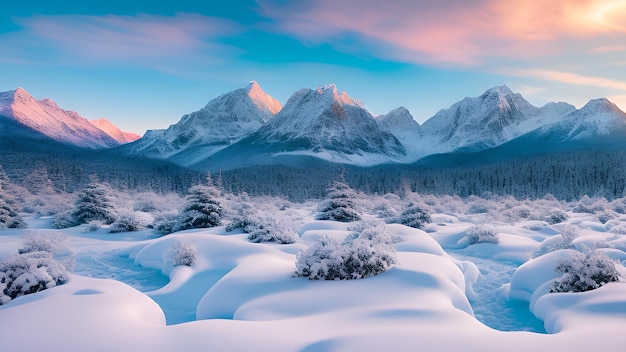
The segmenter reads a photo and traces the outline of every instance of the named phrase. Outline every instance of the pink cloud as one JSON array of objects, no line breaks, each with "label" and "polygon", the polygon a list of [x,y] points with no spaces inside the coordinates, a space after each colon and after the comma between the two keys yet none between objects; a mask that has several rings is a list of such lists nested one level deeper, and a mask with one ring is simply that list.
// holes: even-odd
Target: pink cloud
[{"label": "pink cloud", "polygon": [[626,82],[597,76],[583,75],[576,73],[552,70],[540,69],[500,69],[495,72],[512,76],[525,77],[531,77],[543,80],[554,81],[570,84],[574,84],[588,86],[592,86],[612,89],[620,91],[626,91]]},{"label": "pink cloud", "polygon": [[272,0],[258,0],[260,13],[275,20],[277,30],[290,34],[306,42],[330,42],[341,47],[337,40],[347,33],[359,34],[365,41],[370,40],[385,44],[385,51],[376,54],[383,57],[421,63],[448,63],[469,65],[485,62],[484,57],[495,57],[519,59],[537,57],[571,51],[573,41],[577,49],[584,47],[590,48],[599,44],[583,41],[591,38],[595,41],[608,39],[608,43],[599,43],[605,47],[624,42],[621,37],[626,31],[626,2],[618,0],[530,0],[522,1],[476,0],[471,1],[453,0],[436,1],[424,0],[393,0],[389,1],[369,0],[321,0],[306,2],[297,6],[286,6]]},{"label": "pink cloud", "polygon": [[81,57],[103,60],[146,60],[150,62],[164,58],[170,58],[212,49],[211,39],[239,31],[237,25],[224,20],[200,15],[180,13],[170,17],[153,15],[121,16],[112,15],[104,16],[69,15],[49,16],[38,16],[14,19],[22,27],[27,37],[45,41],[49,47]]}]

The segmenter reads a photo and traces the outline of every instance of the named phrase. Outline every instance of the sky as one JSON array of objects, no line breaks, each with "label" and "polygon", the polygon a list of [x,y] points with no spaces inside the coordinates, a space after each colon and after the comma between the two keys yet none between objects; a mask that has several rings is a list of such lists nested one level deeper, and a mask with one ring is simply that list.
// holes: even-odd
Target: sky
[{"label": "sky", "polygon": [[124,130],[142,134],[148,129],[164,128],[178,121],[182,115],[198,110],[219,95],[248,85],[251,80],[257,81],[264,90],[284,104],[295,90],[333,83],[353,98],[360,99],[373,115],[383,114],[400,106],[406,106],[418,122],[422,123],[437,112],[468,96],[478,96],[491,87],[505,84],[537,106],[553,101],[566,101],[580,108],[591,98],[607,97],[622,108],[626,109],[626,0],[341,0],[240,0],[218,1],[187,0],[167,1],[107,0],[24,0],[18,1],[0,0],[0,92],[22,87],[38,99],[49,97],[66,110],[72,110],[89,119],[105,117]]}]

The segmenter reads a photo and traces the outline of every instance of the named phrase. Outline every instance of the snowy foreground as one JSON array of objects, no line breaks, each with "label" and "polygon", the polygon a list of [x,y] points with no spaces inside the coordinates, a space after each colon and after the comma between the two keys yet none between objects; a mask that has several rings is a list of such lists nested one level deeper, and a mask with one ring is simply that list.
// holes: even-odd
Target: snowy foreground
[{"label": "snowy foreground", "polygon": [[[490,221],[488,214],[459,217],[436,214],[424,231],[397,224],[386,225],[388,231],[400,238],[395,245],[399,263],[382,274],[364,279],[341,281],[317,281],[294,277],[296,254],[316,242],[323,235],[342,240],[349,232],[345,223],[314,220],[314,207],[303,206],[295,211],[300,214],[298,243],[285,245],[250,243],[242,232],[226,232],[224,227],[179,232],[155,239],[148,230],[130,233],[85,232],[85,225],[63,230],[53,230],[49,218],[27,218],[29,229],[0,229],[0,259],[10,258],[21,248],[24,233],[61,231],[67,236],[65,256],[76,261],[76,271],[65,284],[33,294],[19,297],[0,307],[0,337],[2,351],[170,351],[174,350],[223,351],[270,349],[276,351],[373,351],[378,350],[489,351],[622,351],[626,342],[626,286],[623,281],[626,276],[626,236],[609,230],[618,220],[603,224],[592,214],[570,213],[567,222],[554,225],[527,220],[509,224],[496,224],[500,242],[468,245],[466,231],[472,226]],[[549,287],[560,274],[554,271],[555,266],[579,249],[598,247],[616,261],[621,280],[584,293],[549,293]],[[514,331],[498,325],[498,315],[507,308],[494,301],[478,306],[483,294],[491,294],[504,304],[518,307],[512,316],[527,320],[529,310],[544,323],[545,333]],[[177,238],[195,246],[199,255],[193,266],[172,266],[172,248]],[[568,224],[578,225],[580,232],[567,249],[558,249],[541,256],[537,254],[556,245]],[[152,291],[142,292],[120,281],[93,277],[124,277],[124,269],[143,271],[147,281],[134,286]],[[506,265],[517,269],[504,285],[491,288],[479,276],[488,274],[497,279]],[[480,309],[480,315],[491,315],[495,321],[490,328],[474,317]],[[111,266],[111,258],[119,258],[117,264]]]}]

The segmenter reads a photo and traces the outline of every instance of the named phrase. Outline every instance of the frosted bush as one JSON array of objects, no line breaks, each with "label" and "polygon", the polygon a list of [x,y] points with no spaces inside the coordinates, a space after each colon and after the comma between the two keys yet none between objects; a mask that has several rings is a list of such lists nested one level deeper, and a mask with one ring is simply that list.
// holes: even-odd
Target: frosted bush
[{"label": "frosted bush", "polygon": [[415,204],[411,203],[407,209],[402,212],[399,218],[398,222],[403,225],[419,229],[423,229],[425,225],[432,222],[431,217],[425,205]]},{"label": "frosted bush", "polygon": [[52,258],[52,253],[41,251],[37,252],[23,253],[6,260],[0,262],[0,304],[5,304],[19,296],[38,292],[66,282],[68,278],[68,274],[64,265]]},{"label": "frosted bush", "polygon": [[0,188],[0,228],[23,228],[27,226],[12,204],[5,200],[2,194],[2,190]]},{"label": "frosted bush", "polygon": [[169,234],[175,231],[175,228],[177,228],[178,220],[178,214],[173,212],[163,212],[155,215],[153,222],[151,226],[156,234],[163,235]]},{"label": "frosted bush", "polygon": [[147,225],[147,221],[135,212],[124,212],[119,214],[116,220],[111,225],[109,231],[110,233],[129,232],[138,231],[144,229]]},{"label": "frosted bush", "polygon": [[103,224],[101,221],[95,220],[93,220],[89,222],[85,228],[85,232],[95,232],[101,229],[101,228]]},{"label": "frosted bush", "polygon": [[39,252],[44,251],[53,254],[61,250],[64,246],[67,239],[65,235],[59,232],[53,231],[42,231],[34,233],[29,231],[24,237],[23,242],[23,248],[18,249],[18,253],[22,254],[27,253]]},{"label": "frosted bush", "polygon": [[77,226],[78,224],[72,214],[72,211],[66,211],[58,214],[54,216],[53,221],[53,226],[58,229],[62,229]]},{"label": "frosted bush", "polygon": [[610,282],[614,282],[619,281],[619,274],[615,266],[615,262],[611,259],[602,251],[595,250],[584,254],[581,253],[572,259],[557,265],[554,271],[564,274],[550,286],[550,292],[582,292],[592,290],[600,287]]},{"label": "frosted bush", "polygon": [[198,254],[196,249],[194,245],[177,239],[172,249],[173,251],[173,257],[172,259],[174,266],[184,265],[191,266],[197,259]]},{"label": "frosted bush", "polygon": [[332,280],[347,279],[344,268],[343,247],[337,241],[326,236],[322,236],[317,243],[309,247],[306,251],[302,251],[297,254],[296,263],[296,276],[303,277],[308,277],[309,280]]},{"label": "frosted bush", "polygon": [[492,208],[491,202],[476,196],[469,196],[467,200],[469,207],[467,211],[468,214],[477,214],[488,213]]},{"label": "frosted bush", "polygon": [[548,224],[552,225],[564,222],[564,221],[568,220],[569,216],[562,210],[558,208],[553,208],[545,218],[545,220]]},{"label": "frosted bush", "polygon": [[297,234],[287,225],[278,221],[278,220],[272,217],[265,217],[247,225],[243,230],[249,234],[248,240],[255,243],[268,242],[272,242],[282,244],[288,244],[295,243],[299,238]]},{"label": "frosted bush", "polygon": [[602,211],[608,208],[609,204],[605,198],[601,198],[593,199],[585,195],[577,203],[573,210],[573,212],[594,214],[598,212]]},{"label": "frosted bush", "polygon": [[615,215],[609,210],[603,210],[605,211],[600,211],[597,216],[598,220],[599,221],[603,224],[605,224],[610,220],[614,219],[615,217]]},{"label": "frosted bush", "polygon": [[353,232],[341,245],[336,241],[325,236],[321,238],[319,242],[311,246],[305,251],[298,253],[296,261],[296,276],[307,277],[311,280],[334,280],[357,279],[373,276],[383,272],[397,262],[396,253],[391,243],[392,237],[385,231],[383,226],[363,226],[359,232]]},{"label": "frosted bush", "polygon": [[466,231],[466,235],[469,241],[470,245],[481,243],[492,243],[496,244],[499,243],[499,238],[496,230],[494,226],[490,225],[480,225],[472,227]]}]

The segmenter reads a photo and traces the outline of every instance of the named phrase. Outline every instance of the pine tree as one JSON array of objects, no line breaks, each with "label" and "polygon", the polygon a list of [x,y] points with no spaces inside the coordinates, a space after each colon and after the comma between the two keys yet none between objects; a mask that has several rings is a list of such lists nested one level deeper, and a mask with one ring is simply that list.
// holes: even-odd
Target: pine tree
[{"label": "pine tree", "polygon": [[71,215],[74,220],[76,225],[87,223],[93,220],[103,221],[106,224],[112,224],[115,220],[114,209],[107,194],[108,192],[107,188],[103,185],[95,182],[90,182],[81,192],[73,210]]},{"label": "pine tree", "polygon": [[26,227],[26,225],[14,206],[14,202],[12,198],[8,196],[11,192],[11,188],[12,186],[6,174],[0,165],[0,228],[21,228]]},{"label": "pine tree", "polygon": [[423,229],[425,225],[432,222],[431,216],[426,209],[426,207],[420,204],[410,203],[408,208],[404,210],[401,214],[399,219],[399,223],[411,227],[419,229]]},{"label": "pine tree", "polygon": [[219,201],[221,194],[219,190],[213,185],[210,174],[207,174],[207,185],[196,185],[189,188],[186,205],[183,210],[180,216],[180,221],[175,231],[193,228],[209,228],[221,225],[222,207]]},{"label": "pine tree", "polygon": [[355,191],[349,186],[345,180],[343,171],[337,180],[336,179],[327,190],[327,195],[324,201],[319,208],[318,220],[334,220],[344,222],[349,222],[361,220],[360,214],[355,209],[355,204],[354,200],[357,196]]}]

